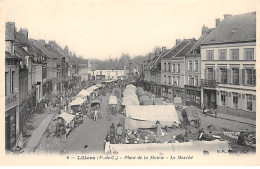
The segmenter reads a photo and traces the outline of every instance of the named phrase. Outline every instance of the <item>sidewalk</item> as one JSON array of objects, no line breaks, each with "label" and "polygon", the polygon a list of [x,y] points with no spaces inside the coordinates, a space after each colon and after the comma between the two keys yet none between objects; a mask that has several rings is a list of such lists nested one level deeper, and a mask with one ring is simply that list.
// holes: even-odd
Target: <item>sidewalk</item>
[{"label": "sidewalk", "polygon": [[[227,120],[239,122],[245,124],[253,125],[256,126],[256,121],[251,119],[248,119],[241,117],[229,115],[228,114],[218,113],[217,116],[217,118],[219,118]],[[208,116],[210,116],[214,117],[216,116],[212,114],[208,114]]]},{"label": "sidewalk", "polygon": [[36,148],[44,134],[50,123],[54,117],[56,113],[56,107],[53,112],[53,113],[47,115],[47,116],[40,124],[37,128],[37,129],[33,131],[32,135],[27,144],[25,148],[24,147],[24,152],[27,153],[33,152]]}]

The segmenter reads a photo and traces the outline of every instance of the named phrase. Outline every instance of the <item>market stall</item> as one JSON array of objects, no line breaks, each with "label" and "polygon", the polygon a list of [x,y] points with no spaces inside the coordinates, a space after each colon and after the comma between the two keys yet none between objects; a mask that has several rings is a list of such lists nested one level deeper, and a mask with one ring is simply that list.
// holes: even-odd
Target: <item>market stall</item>
[{"label": "market stall", "polygon": [[67,136],[73,127],[74,129],[75,115],[70,114],[65,112],[64,112],[60,114],[53,120],[58,120],[58,127],[61,128],[65,127],[66,133]]},{"label": "market stall", "polygon": [[214,154],[221,153],[221,155],[228,155],[229,150],[232,150],[228,142],[226,141],[215,140],[213,141],[194,141],[179,143],[180,142],[167,143],[159,144],[155,143],[141,144],[114,144],[106,143],[105,148],[105,153],[110,154],[121,154],[119,155],[128,154],[126,155],[133,154],[144,154],[148,153],[153,155],[168,154],[174,154],[179,153],[184,154],[197,153],[202,154],[206,152],[209,154]]},{"label": "market stall", "polygon": [[125,129],[129,129],[148,128],[153,128],[156,126],[156,122],[159,121],[162,126],[171,126],[174,124],[178,124],[180,123],[179,118],[174,106],[172,105],[151,105],[147,106],[126,106],[126,116]]}]

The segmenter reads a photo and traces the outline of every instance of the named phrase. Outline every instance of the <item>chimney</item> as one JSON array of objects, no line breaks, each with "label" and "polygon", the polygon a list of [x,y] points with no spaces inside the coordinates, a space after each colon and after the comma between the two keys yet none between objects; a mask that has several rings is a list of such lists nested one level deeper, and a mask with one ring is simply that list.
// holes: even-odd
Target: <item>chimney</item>
[{"label": "chimney", "polygon": [[176,45],[178,45],[181,41],[181,39],[176,39]]},{"label": "chimney", "polygon": [[45,46],[45,40],[40,39],[39,42],[42,46]]},{"label": "chimney", "polygon": [[220,22],[220,18],[218,18],[215,20],[216,22],[215,28],[216,27],[218,26]]},{"label": "chimney", "polygon": [[45,48],[49,50],[51,50],[51,45],[49,44],[45,44]]},{"label": "chimney", "polygon": [[4,31],[8,32],[9,37],[5,37],[7,39],[8,38],[8,40],[15,40],[16,39],[15,35],[16,33],[15,22],[6,22],[5,26],[6,30]]},{"label": "chimney", "polygon": [[202,31],[202,35],[207,34],[209,31],[208,27],[204,25],[203,24]]},{"label": "chimney", "polygon": [[231,14],[224,14],[224,19],[225,19],[232,16]]},{"label": "chimney", "polygon": [[167,50],[166,46],[162,46],[162,52],[163,52]]},{"label": "chimney", "polygon": [[28,40],[28,29],[24,28],[25,29],[20,28],[19,33],[23,34]]},{"label": "chimney", "polygon": [[157,47],[156,46],[155,52],[155,56],[159,56],[161,52],[161,48]]}]

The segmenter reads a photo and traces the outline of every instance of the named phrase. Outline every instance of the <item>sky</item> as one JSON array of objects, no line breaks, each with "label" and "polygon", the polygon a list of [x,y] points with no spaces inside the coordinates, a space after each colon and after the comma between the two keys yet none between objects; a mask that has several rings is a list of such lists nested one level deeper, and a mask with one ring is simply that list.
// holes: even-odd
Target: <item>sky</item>
[{"label": "sky", "polygon": [[145,55],[149,52],[152,52],[155,46],[165,46],[169,49],[175,45],[176,39],[180,39],[199,38],[201,34],[201,29],[203,25],[207,26],[211,28],[215,27],[215,19],[219,17],[222,21],[224,14],[229,14],[236,15],[256,11],[256,0],[159,0],[4,0],[5,21],[16,22],[17,31],[21,28],[27,28],[29,32],[29,38],[37,39],[54,40],[63,47],[67,44],[71,51],[87,59],[104,59],[120,57],[122,53],[127,53],[131,56],[141,55]]}]

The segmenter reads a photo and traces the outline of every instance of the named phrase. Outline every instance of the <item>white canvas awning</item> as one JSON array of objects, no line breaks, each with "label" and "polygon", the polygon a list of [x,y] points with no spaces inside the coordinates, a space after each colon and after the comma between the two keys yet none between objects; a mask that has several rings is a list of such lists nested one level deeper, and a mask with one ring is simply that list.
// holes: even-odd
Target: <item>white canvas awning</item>
[{"label": "white canvas awning", "polygon": [[122,105],[125,106],[129,105],[127,106],[134,105],[140,105],[139,100],[138,102],[138,98],[137,100],[135,99],[123,99]]},{"label": "white canvas awning", "polygon": [[110,96],[109,99],[109,103],[107,104],[112,105],[116,105],[117,103],[117,97],[115,96]]},{"label": "white canvas awning", "polygon": [[173,103],[176,104],[182,104],[182,98],[180,97],[175,97]]},{"label": "white canvas awning", "polygon": [[180,123],[178,115],[175,109],[175,106],[171,105],[151,105],[147,106],[126,106],[126,117],[128,117],[132,119],[136,119],[139,120],[156,122],[157,121],[161,122],[162,121],[167,122],[171,122]]},{"label": "white canvas awning", "polygon": [[67,122],[68,123],[70,123],[75,117],[76,116],[71,114],[64,112],[62,113],[55,118],[55,119],[60,118],[61,118]]},{"label": "white canvas awning", "polygon": [[164,143],[160,144],[156,143],[140,144],[112,144],[106,143],[105,149],[105,153],[109,153],[112,151],[113,153],[124,154],[139,154],[137,153],[144,154],[148,153],[151,154],[166,154],[181,153],[188,154],[193,153],[203,154],[204,151],[208,151],[210,155],[211,154],[216,154],[220,152],[226,152],[221,154],[224,155],[224,154],[228,155],[228,151],[232,149],[227,141],[223,141],[216,140],[212,141],[194,141],[179,143]]},{"label": "white canvas awning", "polygon": [[69,105],[72,106],[80,105],[84,103],[85,101],[86,100],[79,97],[76,98],[76,99],[72,101]]}]

